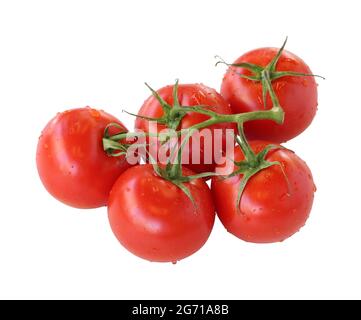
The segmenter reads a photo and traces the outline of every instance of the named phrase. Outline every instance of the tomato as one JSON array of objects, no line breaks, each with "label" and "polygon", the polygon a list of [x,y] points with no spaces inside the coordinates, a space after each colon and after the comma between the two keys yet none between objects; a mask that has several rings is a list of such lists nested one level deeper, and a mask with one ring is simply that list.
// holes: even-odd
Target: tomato
[{"label": "tomato", "polygon": [[40,137],[38,142],[36,159],[39,175],[43,184],[50,194],[60,201],[68,205],[79,208],[93,208],[103,206],[107,204],[109,193],[113,184],[121,173],[130,166],[124,157],[110,157],[103,151],[102,142],[103,133],[106,126],[112,122],[118,123],[126,132],[127,130],[119,120],[103,111],[99,111],[88,107],[70,110],[60,113],[47,124]]},{"label": "tomato", "polygon": [[[273,88],[285,113],[284,123],[281,125],[269,120],[258,120],[245,123],[245,132],[247,137],[251,139],[260,139],[280,143],[291,139],[303,132],[311,123],[315,115],[317,108],[317,85],[313,76],[285,76],[272,81]],[[249,76],[253,73],[243,68],[235,67],[230,67],[224,76],[221,88],[221,93],[225,99],[229,102],[234,113],[240,113],[260,110],[264,110],[264,104],[262,96],[262,87],[261,83],[246,79],[240,77],[237,73]],[[276,65],[276,71],[288,71],[311,74],[310,68],[297,56],[287,51],[283,51]],[[245,62],[255,64],[264,67],[268,65],[278,52],[277,48],[262,48],[248,52],[237,59],[234,64]],[[273,105],[268,94],[266,109],[270,109]]]},{"label": "tomato", "polygon": [[[183,155],[183,159],[189,162],[182,162],[193,171],[199,173],[213,171],[215,166],[217,156],[221,156],[223,150],[225,150],[226,142],[226,138],[225,129],[235,129],[235,125],[231,123],[218,124],[199,130],[199,135],[205,134],[206,130],[210,130],[211,139],[200,139],[198,144],[193,136],[189,141],[190,149],[184,149]],[[188,106],[205,105],[210,106],[209,110],[222,114],[232,114],[229,104],[216,91],[202,84],[180,84],[178,88],[178,98],[181,106]],[[138,115],[154,118],[159,118],[163,116],[163,110],[159,102],[154,96],[150,96],[144,103],[139,111]],[[186,129],[194,125],[209,119],[208,115],[193,112],[185,115],[178,126],[177,130]],[[173,98],[173,90],[174,86],[170,85],[162,88],[156,92],[172,107],[174,103]],[[135,124],[135,128],[149,133],[149,121],[141,118],[137,118]],[[214,133],[216,129],[221,130],[221,146],[218,148],[220,144],[216,143],[216,139]],[[156,129],[158,132],[167,128],[164,124],[157,124]],[[199,160],[193,156],[192,151],[193,149],[200,154]],[[213,154],[207,159],[209,151]]]},{"label": "tomato", "polygon": [[[194,205],[184,192],[174,184],[160,177],[154,173],[152,165],[146,164],[132,167],[121,175],[111,191],[108,208],[108,214],[111,227],[116,237],[124,247],[134,254],[144,259],[160,262],[175,262],[192,254],[201,248],[208,238],[212,230],[215,218],[215,211],[209,188],[202,179],[197,179],[185,184],[194,198]],[[195,174],[185,167],[182,174],[187,175]]]},{"label": "tomato", "polygon": [[[285,176],[280,166],[276,165],[263,169],[250,178],[242,195],[238,210],[236,205],[239,186],[242,175],[238,175],[225,179],[217,177],[212,180],[212,191],[218,216],[227,230],[237,237],[246,241],[260,243],[265,243],[282,241],[294,234],[304,225],[309,215],[313,201],[315,189],[311,172],[304,161],[291,151],[284,149],[277,149],[269,152],[265,159],[269,161],[279,161],[284,169]],[[224,166],[219,168],[220,172],[228,174],[235,171],[233,161],[228,161]],[[258,154],[268,143],[260,141],[251,142],[252,149]],[[245,160],[241,148],[236,148],[234,156],[235,161]]]}]

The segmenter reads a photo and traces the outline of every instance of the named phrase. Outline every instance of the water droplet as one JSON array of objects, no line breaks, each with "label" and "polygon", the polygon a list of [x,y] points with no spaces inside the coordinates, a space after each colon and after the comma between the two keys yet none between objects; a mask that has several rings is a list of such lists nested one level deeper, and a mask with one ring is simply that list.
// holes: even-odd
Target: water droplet
[{"label": "water droplet", "polygon": [[130,192],[132,190],[128,187],[126,187],[126,192]]},{"label": "water droplet", "polygon": [[283,201],[287,199],[290,195],[289,193],[283,193],[279,198],[280,201]]},{"label": "water droplet", "polygon": [[44,144],[44,148],[47,149],[49,148],[48,144]]},{"label": "water droplet", "polygon": [[100,116],[100,112],[99,111],[95,109],[89,108],[89,111],[92,117],[97,118],[101,117]]},{"label": "water droplet", "polygon": [[158,192],[159,190],[160,189],[156,186],[153,186],[152,188],[153,192]]},{"label": "water droplet", "polygon": [[273,230],[275,234],[275,235],[279,235],[281,233],[279,228],[274,228]]},{"label": "water droplet", "polygon": [[177,261],[172,261],[172,264],[175,265],[177,264]]}]

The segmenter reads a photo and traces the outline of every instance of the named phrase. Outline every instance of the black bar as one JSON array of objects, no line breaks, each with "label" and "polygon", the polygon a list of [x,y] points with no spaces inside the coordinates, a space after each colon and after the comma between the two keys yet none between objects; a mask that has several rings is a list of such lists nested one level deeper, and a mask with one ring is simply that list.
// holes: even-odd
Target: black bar
[{"label": "black bar", "polygon": [[[216,319],[220,320],[225,319],[250,319],[263,317],[267,318],[284,319],[290,320],[296,318],[307,319],[312,318],[317,314],[313,309],[319,309],[322,319],[328,314],[332,314],[332,318],[341,319],[345,319],[346,314],[353,311],[349,304],[346,309],[340,304],[328,301],[264,301],[216,300],[137,300],[105,301],[65,300],[59,301],[0,301],[0,315],[11,315],[11,319],[38,319],[42,318],[47,319],[68,319],[79,318],[104,319],[109,318],[117,320],[130,319],[152,319]],[[305,302],[312,305],[306,307]]]}]

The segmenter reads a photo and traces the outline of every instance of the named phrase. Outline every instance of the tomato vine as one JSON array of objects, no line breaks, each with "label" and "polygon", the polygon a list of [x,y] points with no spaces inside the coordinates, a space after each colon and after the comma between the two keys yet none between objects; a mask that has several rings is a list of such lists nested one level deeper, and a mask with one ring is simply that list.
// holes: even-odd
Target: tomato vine
[{"label": "tomato vine", "polygon": [[[235,163],[237,170],[223,178],[228,178],[239,174],[243,175],[237,199],[238,206],[244,189],[250,178],[262,170],[274,165],[280,166],[287,182],[287,178],[280,163],[276,161],[272,162],[266,160],[267,153],[277,148],[284,148],[278,145],[270,144],[257,154],[253,152],[244,133],[243,126],[245,122],[257,120],[271,120],[281,125],[284,121],[284,111],[272,86],[272,81],[287,76],[305,77],[310,76],[324,78],[318,75],[287,71],[276,71],[276,65],[285,47],[287,41],[287,37],[283,44],[269,64],[264,67],[254,64],[245,62],[230,64],[217,56],[220,60],[215,65],[224,64],[231,68],[243,68],[250,71],[252,75],[246,75],[235,72],[241,77],[251,81],[261,82],[262,86],[262,96],[265,110],[231,114],[221,114],[211,110],[212,106],[205,105],[187,106],[181,105],[178,98],[178,80],[176,80],[173,90],[173,105],[168,104],[157,92],[146,83],[146,85],[162,107],[163,114],[160,118],[147,117],[128,113],[137,117],[163,124],[168,128],[174,130],[179,137],[186,136],[187,141],[193,132],[219,123],[236,123],[238,132],[235,136],[235,140],[244,154],[245,160]],[[130,146],[139,146],[132,141],[125,141],[125,139],[155,136],[164,142],[170,139],[167,133],[135,132],[123,132],[109,136],[109,128],[116,125],[111,123],[105,130],[103,138],[103,147],[105,152],[111,156],[125,155]],[[154,159],[150,159],[157,174],[163,178],[175,184],[193,201],[191,194],[183,184],[192,180],[217,175],[213,172],[208,172],[187,176],[182,175],[181,155],[183,150],[183,143],[178,149],[175,163],[168,162],[164,167],[158,165]],[[199,113],[208,116],[209,118],[186,129],[178,130],[179,124],[187,113]],[[272,102],[272,106],[269,110],[265,108],[268,94]]]}]

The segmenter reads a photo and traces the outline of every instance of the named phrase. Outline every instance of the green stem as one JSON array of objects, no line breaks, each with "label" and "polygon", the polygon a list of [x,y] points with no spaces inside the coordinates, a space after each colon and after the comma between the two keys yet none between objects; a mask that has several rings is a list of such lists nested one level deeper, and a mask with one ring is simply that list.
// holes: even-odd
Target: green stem
[{"label": "green stem", "polygon": [[248,163],[250,167],[254,167],[258,165],[257,157],[251,148],[245,136],[243,128],[243,123],[239,123],[238,126],[238,131],[239,135],[240,136],[236,137],[236,140],[243,152],[246,160]]},{"label": "green stem", "polygon": [[[200,123],[198,123],[185,130],[199,130],[212,125],[223,123],[233,123],[242,124],[245,122],[255,120],[263,120],[265,119],[274,121],[279,124],[283,123],[284,113],[282,109],[279,105],[277,97],[273,98],[274,93],[270,93],[272,101],[275,101],[272,109],[268,110],[256,111],[244,113],[234,114],[218,114],[213,111],[213,116],[206,120]],[[126,133],[122,133],[114,135],[108,138],[109,139],[114,141],[118,141],[126,138],[139,137],[159,137],[159,133],[139,132],[130,132]],[[177,131],[178,136],[182,134],[181,131]],[[197,111],[191,111],[193,112],[202,113]]]},{"label": "green stem", "polygon": [[262,77],[264,81],[264,85],[266,86],[266,90],[267,90],[270,96],[272,103],[272,109],[277,111],[282,109],[279,102],[278,98],[274,91],[272,84],[272,82],[268,68],[265,68],[262,72]]}]

